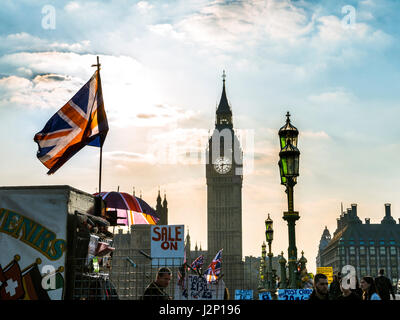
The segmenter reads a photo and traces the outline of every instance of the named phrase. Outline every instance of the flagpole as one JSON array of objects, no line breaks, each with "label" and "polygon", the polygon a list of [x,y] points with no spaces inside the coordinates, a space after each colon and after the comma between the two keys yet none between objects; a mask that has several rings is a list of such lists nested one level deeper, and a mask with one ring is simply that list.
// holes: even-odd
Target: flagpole
[{"label": "flagpole", "polygon": [[102,148],[103,148],[101,145],[100,150],[100,157],[99,172],[99,195],[101,192],[101,181],[102,165]]},{"label": "flagpole", "polygon": [[[101,184],[102,166],[102,151],[103,147],[101,143],[100,148],[100,153],[99,170],[99,195],[101,192]],[[99,56],[97,56],[97,63],[96,65],[92,65],[92,67],[95,66],[97,66],[97,80],[98,90],[101,90],[100,75],[100,66],[101,66],[99,62]]]}]

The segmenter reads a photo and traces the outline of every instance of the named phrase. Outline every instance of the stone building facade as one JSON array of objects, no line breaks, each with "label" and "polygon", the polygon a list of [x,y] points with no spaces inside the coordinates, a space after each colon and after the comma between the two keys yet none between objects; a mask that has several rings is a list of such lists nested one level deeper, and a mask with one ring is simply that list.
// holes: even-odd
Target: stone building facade
[{"label": "stone building facade", "polygon": [[332,266],[334,273],[342,270],[343,266],[348,265],[354,266],[358,277],[359,278],[366,275],[377,277],[379,269],[384,268],[386,276],[390,278],[395,284],[398,281],[400,273],[400,220],[397,224],[391,213],[391,204],[385,204],[385,215],[380,224],[372,224],[367,217],[364,224],[358,217],[356,204],[352,204],[350,208],[343,212],[337,220],[337,228],[328,244],[320,247],[318,254],[319,258],[317,265],[325,267]]}]

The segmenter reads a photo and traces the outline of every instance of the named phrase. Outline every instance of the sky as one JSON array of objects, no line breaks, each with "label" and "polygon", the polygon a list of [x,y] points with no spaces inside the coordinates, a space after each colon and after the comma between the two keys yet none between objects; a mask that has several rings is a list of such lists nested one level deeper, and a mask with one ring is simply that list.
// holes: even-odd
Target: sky
[{"label": "sky", "polygon": [[296,241],[299,258],[302,250],[308,261],[308,271],[315,272],[315,259],[324,226],[333,234],[342,202],[345,210],[356,202],[360,219],[371,218],[371,223],[379,223],[384,215],[384,203],[391,203],[394,219],[400,218],[400,199],[397,185],[400,175],[397,163],[400,153],[398,120],[400,115],[400,55],[398,17],[400,2],[395,0],[321,1],[312,0],[174,1],[19,1],[5,0],[0,7],[0,186],[69,185],[89,193],[96,193],[98,186],[99,148],[85,147],[53,175],[46,175],[47,170],[36,157],[37,146],[33,139],[50,117],[68,101],[93,74],[96,56],[100,56],[103,96],[110,129],[103,148],[102,191],[140,192],[144,200],[155,207],[158,190],[167,196],[170,224],[183,224],[190,233],[192,243],[207,248],[207,210],[205,164],[196,157],[206,150],[208,133],[214,128],[215,112],[222,90],[222,71],[226,71],[226,93],[233,112],[233,124],[241,138],[245,158],[242,197],[243,255],[260,256],[265,234],[264,220],[270,215],[274,222],[275,238],[271,248],[275,255],[284,252],[287,259],[288,229],[282,217],[287,208],[286,194],[280,183],[278,166],[279,150],[278,129],[285,124],[285,113],[290,110],[292,123],[299,129],[300,173],[294,195],[294,206],[301,216],[296,225]]}]

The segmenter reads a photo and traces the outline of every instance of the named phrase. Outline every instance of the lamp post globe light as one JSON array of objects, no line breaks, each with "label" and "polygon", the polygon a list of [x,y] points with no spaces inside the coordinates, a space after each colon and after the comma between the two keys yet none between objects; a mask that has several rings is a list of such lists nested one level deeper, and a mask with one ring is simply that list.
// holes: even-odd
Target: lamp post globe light
[{"label": "lamp post globe light", "polygon": [[273,227],[273,220],[271,219],[269,214],[268,213],[268,218],[265,220],[266,232],[265,231],[266,236],[266,240],[269,245],[273,240],[273,232],[274,234]]},{"label": "lamp post globe light", "polygon": [[288,222],[289,243],[288,254],[289,276],[289,288],[293,289],[297,288],[296,273],[297,255],[297,251],[295,237],[295,223],[299,218],[299,212],[294,211],[293,196],[293,189],[297,182],[297,178],[299,175],[299,162],[300,152],[297,147],[299,131],[290,123],[290,113],[287,111],[286,118],[287,116],[286,123],[283,127],[281,127],[278,134],[279,136],[281,150],[279,154],[280,158],[278,163],[281,177],[281,184],[286,185],[286,190],[288,202],[288,211],[284,212],[283,219]]},{"label": "lamp post globe light", "polygon": [[297,147],[298,137],[299,133],[298,129],[291,124],[290,119],[290,114],[291,113],[287,112],[286,117],[287,117],[285,125],[281,127],[279,131],[280,145],[281,150],[285,148],[286,145],[290,142],[293,146]]}]

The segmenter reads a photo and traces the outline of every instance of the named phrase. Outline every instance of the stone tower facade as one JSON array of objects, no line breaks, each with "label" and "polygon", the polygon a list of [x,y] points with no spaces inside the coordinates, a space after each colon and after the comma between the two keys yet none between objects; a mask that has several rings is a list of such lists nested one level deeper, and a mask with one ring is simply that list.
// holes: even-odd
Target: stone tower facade
[{"label": "stone tower facade", "polygon": [[232,115],[232,111],[227,99],[225,87],[225,76],[224,74],[223,87],[220,102],[216,111],[216,117],[215,128],[213,134],[210,138],[207,151],[206,173],[207,189],[207,217],[208,239],[208,256],[207,260],[209,264],[220,249],[223,249],[222,258],[222,269],[223,279],[226,286],[234,296],[234,289],[241,289],[243,285],[242,237],[242,151],[237,137],[233,128]]},{"label": "stone tower facade", "polygon": [[319,245],[318,252],[316,259],[316,263],[317,267],[321,267],[321,253],[328,245],[331,239],[331,236],[329,231],[327,228],[327,226],[325,226],[325,228],[321,237]]}]

